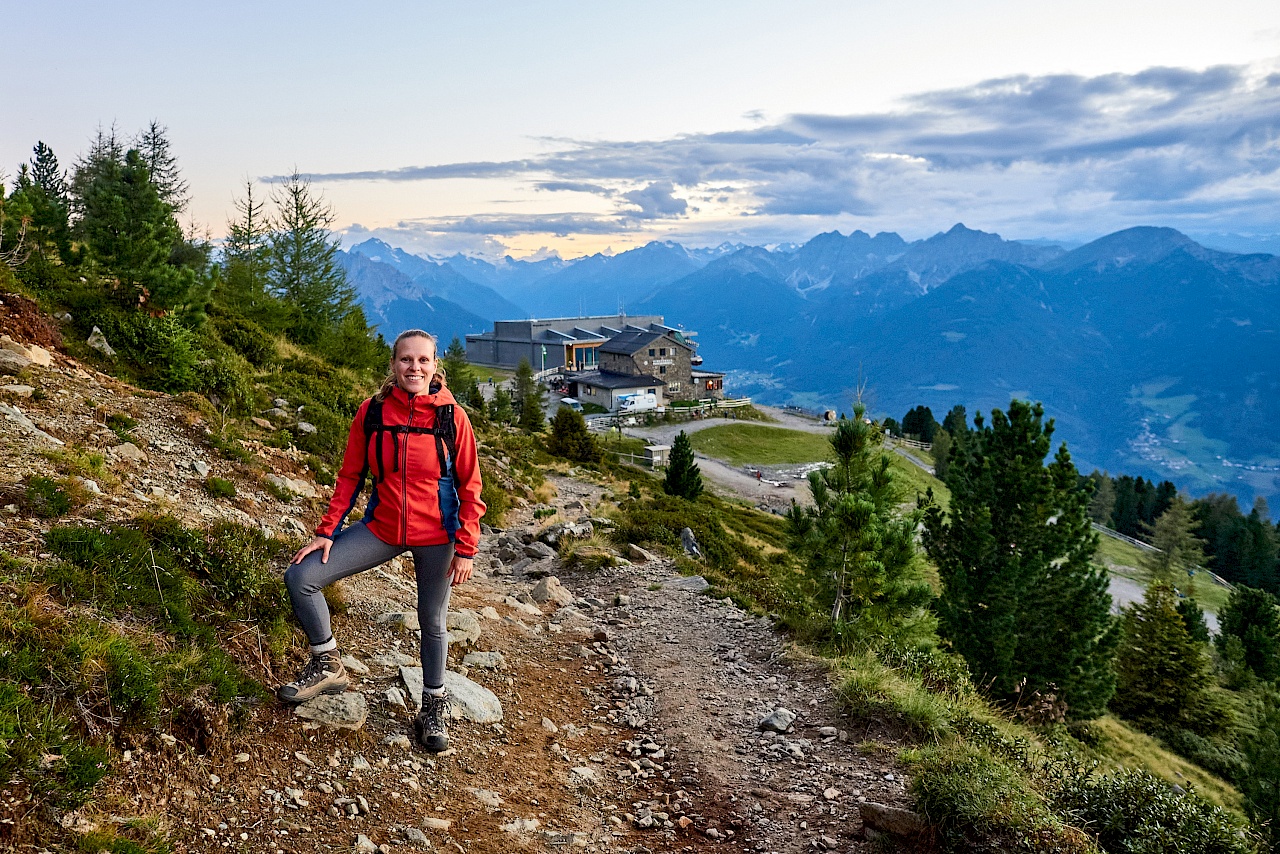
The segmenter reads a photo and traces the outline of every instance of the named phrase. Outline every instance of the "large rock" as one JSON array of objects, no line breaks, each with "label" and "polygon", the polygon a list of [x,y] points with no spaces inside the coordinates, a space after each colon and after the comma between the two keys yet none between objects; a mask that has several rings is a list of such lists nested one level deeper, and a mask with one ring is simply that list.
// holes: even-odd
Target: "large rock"
[{"label": "large rock", "polygon": [[127,442],[109,449],[112,456],[118,459],[124,459],[142,463],[150,460],[147,454],[131,442]]},{"label": "large rock", "polygon": [[685,527],[680,532],[682,546],[688,556],[698,559],[702,557],[699,545],[693,532],[690,527]]},{"label": "large rock", "polygon": [[668,589],[688,590],[692,592],[699,593],[709,589],[710,585],[702,575],[695,575],[693,576],[681,577],[667,581],[662,584],[663,588]]},{"label": "large rock", "polygon": [[499,669],[505,666],[505,658],[500,651],[469,652],[463,659],[463,666],[487,669]]},{"label": "large rock", "polygon": [[479,640],[481,633],[481,624],[479,616],[476,612],[468,609],[464,609],[457,611],[448,611],[446,619],[446,626],[449,644],[473,645]]},{"label": "large rock", "polygon": [[52,366],[52,357],[49,351],[36,345],[26,345],[15,341],[8,335],[0,335],[0,349],[9,351],[25,358],[30,362],[45,368]]},{"label": "large rock", "polygon": [[360,730],[366,721],[368,712],[367,702],[363,694],[355,691],[349,691],[341,694],[331,695],[322,695],[297,706],[294,713],[298,716],[334,728]]},{"label": "large rock", "polygon": [[[483,724],[500,722],[503,718],[503,711],[500,701],[491,691],[455,672],[446,670],[444,676],[445,688],[451,699],[450,708],[451,718],[464,719]],[[409,694],[417,707],[421,708],[423,688],[422,668],[402,667],[399,672]]]},{"label": "large rock", "polygon": [[63,442],[40,429],[18,408],[5,403],[0,403],[0,415],[17,426],[20,430],[57,446],[63,446]]},{"label": "large rock", "polygon": [[102,331],[95,325],[92,329],[91,333],[87,341],[88,346],[98,351],[109,358],[114,358],[116,354],[115,350],[111,347]]},{"label": "large rock", "polygon": [[15,375],[20,373],[32,365],[32,360],[28,358],[24,355],[7,349],[0,349],[0,374],[11,375]]},{"label": "large rock", "polygon": [[561,539],[585,538],[589,537],[594,533],[594,529],[590,521],[582,521],[574,523],[564,522],[552,526],[538,536],[538,540],[552,547],[556,547]]},{"label": "large rock", "polygon": [[560,607],[572,605],[576,601],[576,597],[564,587],[555,576],[550,576],[540,579],[529,593],[538,604],[545,604],[549,601]]},{"label": "large rock", "polygon": [[406,631],[412,632],[420,629],[420,624],[418,614],[413,611],[405,611],[401,612],[389,612],[381,614],[376,617],[376,622],[384,624],[388,624],[399,627]]},{"label": "large rock", "polygon": [[309,498],[317,498],[317,493],[313,485],[304,480],[289,478],[273,474],[267,474],[264,480],[279,489],[287,491],[293,494]]},{"label": "large rock", "polygon": [[524,547],[523,552],[528,557],[538,560],[545,558],[553,558],[557,556],[557,552],[550,546],[543,542],[536,541]]},{"label": "large rock", "polygon": [[629,543],[627,546],[627,555],[633,560],[644,562],[649,562],[655,560],[654,555],[638,545]]},{"label": "large rock", "polygon": [[859,803],[859,810],[863,825],[865,835],[883,834],[905,840],[921,841],[932,837],[932,830],[925,817],[907,809],[870,802]]}]

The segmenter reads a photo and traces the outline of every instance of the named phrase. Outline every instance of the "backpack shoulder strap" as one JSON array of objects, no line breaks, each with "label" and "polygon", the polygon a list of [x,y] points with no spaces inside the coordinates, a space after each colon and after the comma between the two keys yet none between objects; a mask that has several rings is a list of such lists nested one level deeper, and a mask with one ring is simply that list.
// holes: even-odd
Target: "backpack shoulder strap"
[{"label": "backpack shoulder strap", "polygon": [[365,470],[373,472],[373,482],[375,486],[381,481],[385,479],[385,468],[382,457],[383,438],[386,431],[384,426],[382,417],[384,401],[375,396],[371,399],[365,411],[363,422],[363,428],[367,449],[369,442],[372,438],[374,445],[374,454],[377,464],[376,469],[371,466],[367,450],[366,455]]},{"label": "backpack shoulder strap", "polygon": [[432,431],[436,439],[438,455],[442,463],[441,468],[442,475],[447,474],[451,476],[455,474],[456,440],[456,425],[454,419],[454,404],[445,404],[437,407],[434,425]]}]

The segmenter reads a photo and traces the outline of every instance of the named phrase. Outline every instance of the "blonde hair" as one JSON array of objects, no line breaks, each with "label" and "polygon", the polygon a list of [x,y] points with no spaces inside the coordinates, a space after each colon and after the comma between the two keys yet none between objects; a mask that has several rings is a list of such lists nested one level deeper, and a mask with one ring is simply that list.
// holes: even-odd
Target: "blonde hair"
[{"label": "blonde hair", "polygon": [[[402,332],[397,336],[393,344],[392,353],[387,375],[375,397],[379,400],[384,400],[396,386],[394,363],[398,353],[399,345],[406,339],[415,337],[425,339],[431,343],[434,355],[438,357],[438,341],[436,337],[420,329],[410,329]],[[444,367],[438,364],[432,378],[431,385],[438,381],[443,388],[447,376]]]}]

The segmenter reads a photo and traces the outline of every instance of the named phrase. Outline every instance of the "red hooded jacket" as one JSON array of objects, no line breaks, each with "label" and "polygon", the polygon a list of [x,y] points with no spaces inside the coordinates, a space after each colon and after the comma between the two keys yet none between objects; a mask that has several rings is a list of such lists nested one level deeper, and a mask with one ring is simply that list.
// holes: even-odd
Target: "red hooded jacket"
[{"label": "red hooded jacket", "polygon": [[[395,446],[385,434],[381,462],[371,437],[364,433],[364,417],[371,400],[362,402],[355,416],[329,508],[315,531],[318,536],[332,538],[356,503],[366,462],[374,485],[364,518],[369,531],[385,542],[408,547],[445,544],[451,540],[441,517],[441,502],[438,490],[442,469],[434,436],[424,433],[401,433]],[[467,415],[447,388],[412,396],[396,386],[382,403],[382,423],[389,426],[400,425],[429,428],[435,424],[437,406],[452,404],[456,434],[456,477],[458,529],[454,538],[456,555],[474,558],[480,538],[480,520],[487,508],[480,497],[482,486],[475,437]],[[399,461],[391,460],[394,446]]]}]

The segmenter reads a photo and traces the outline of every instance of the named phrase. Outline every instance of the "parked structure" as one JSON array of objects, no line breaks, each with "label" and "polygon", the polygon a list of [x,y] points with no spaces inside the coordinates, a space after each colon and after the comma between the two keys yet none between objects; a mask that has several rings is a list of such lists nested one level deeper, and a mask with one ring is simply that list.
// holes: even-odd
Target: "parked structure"
[{"label": "parked structure", "polygon": [[527,359],[536,372],[560,366],[570,370],[590,370],[598,367],[598,350],[606,342],[627,330],[647,330],[655,326],[666,329],[661,315],[630,316],[619,314],[613,315],[562,318],[495,321],[493,331],[466,335],[467,360],[472,364],[515,369],[522,359]]}]

